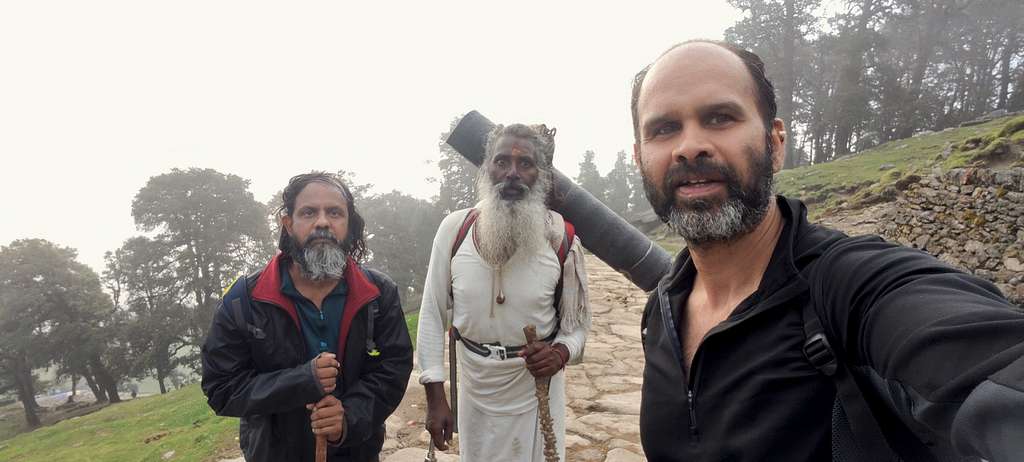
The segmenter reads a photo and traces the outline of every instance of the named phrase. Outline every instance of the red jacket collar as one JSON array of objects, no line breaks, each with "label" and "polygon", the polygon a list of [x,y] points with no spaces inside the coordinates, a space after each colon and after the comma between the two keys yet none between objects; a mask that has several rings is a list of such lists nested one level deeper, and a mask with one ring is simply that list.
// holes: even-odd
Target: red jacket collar
[{"label": "red jacket collar", "polygon": [[[298,328],[300,324],[295,306],[289,297],[281,292],[281,264],[284,259],[283,254],[278,252],[260,274],[252,291],[252,299],[272,304],[286,311]],[[344,273],[344,277],[348,286],[342,330],[347,331],[347,326],[361,307],[381,294],[376,285],[371,282],[360,268],[355,260],[349,258]]]}]

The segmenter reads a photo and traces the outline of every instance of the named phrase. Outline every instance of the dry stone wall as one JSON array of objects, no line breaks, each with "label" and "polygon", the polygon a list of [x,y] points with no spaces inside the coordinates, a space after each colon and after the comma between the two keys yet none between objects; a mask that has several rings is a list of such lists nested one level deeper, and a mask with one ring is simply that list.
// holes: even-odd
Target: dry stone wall
[{"label": "dry stone wall", "polygon": [[944,261],[995,283],[1003,293],[1015,303],[1024,306],[1024,167],[1005,169],[965,168],[944,172],[936,170],[930,175],[908,186],[901,198],[880,217],[880,232],[889,239],[929,252]]}]

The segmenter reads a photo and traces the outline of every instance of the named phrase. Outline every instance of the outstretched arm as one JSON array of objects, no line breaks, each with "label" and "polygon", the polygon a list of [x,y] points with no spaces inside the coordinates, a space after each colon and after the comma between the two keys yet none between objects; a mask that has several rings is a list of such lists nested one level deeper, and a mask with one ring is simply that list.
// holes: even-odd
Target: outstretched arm
[{"label": "outstretched arm", "polygon": [[962,456],[976,456],[995,461],[1010,460],[1024,453],[1024,376],[1024,313],[1009,304],[992,284],[954,269],[920,251],[869,238],[855,238],[844,241],[824,255],[811,285],[816,297],[827,306],[827,322],[838,336],[851,366],[865,366],[874,381],[889,390],[905,423],[924,441],[952,443]]}]

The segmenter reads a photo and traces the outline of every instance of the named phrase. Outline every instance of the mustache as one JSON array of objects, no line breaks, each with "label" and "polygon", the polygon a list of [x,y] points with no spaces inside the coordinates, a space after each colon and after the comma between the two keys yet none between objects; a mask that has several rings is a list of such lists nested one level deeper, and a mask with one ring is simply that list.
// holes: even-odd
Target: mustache
[{"label": "mustache", "polygon": [[690,182],[701,180],[709,181],[724,182],[731,185],[738,184],[739,180],[738,176],[735,171],[724,165],[713,163],[710,161],[702,158],[692,163],[684,162],[672,164],[664,177],[664,184],[666,192],[670,192],[676,188]]},{"label": "mustache", "polygon": [[531,188],[519,180],[504,180],[494,184],[494,189],[499,192],[503,190],[513,190],[524,193],[528,192]]},{"label": "mustache", "polygon": [[339,245],[340,244],[336,237],[332,233],[326,229],[318,228],[303,242],[303,247],[307,246],[311,244],[317,240],[326,240],[330,242],[335,245]]}]

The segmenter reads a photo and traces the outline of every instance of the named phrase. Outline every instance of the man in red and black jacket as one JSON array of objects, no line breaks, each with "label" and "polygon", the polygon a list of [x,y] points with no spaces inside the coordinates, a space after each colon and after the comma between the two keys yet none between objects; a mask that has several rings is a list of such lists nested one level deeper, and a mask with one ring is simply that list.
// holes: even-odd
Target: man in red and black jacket
[{"label": "man in red and black jacket", "polygon": [[202,386],[211,407],[218,415],[241,417],[239,442],[247,461],[312,461],[314,456],[314,434],[327,437],[329,461],[377,461],[384,439],[384,422],[402,400],[412,366],[412,348],[395,283],[382,273],[364,268],[357,263],[364,253],[363,219],[356,213],[350,190],[335,176],[316,172],[294,177],[282,193],[280,253],[262,270],[236,282],[216,311],[210,332],[202,348],[203,371]]}]

